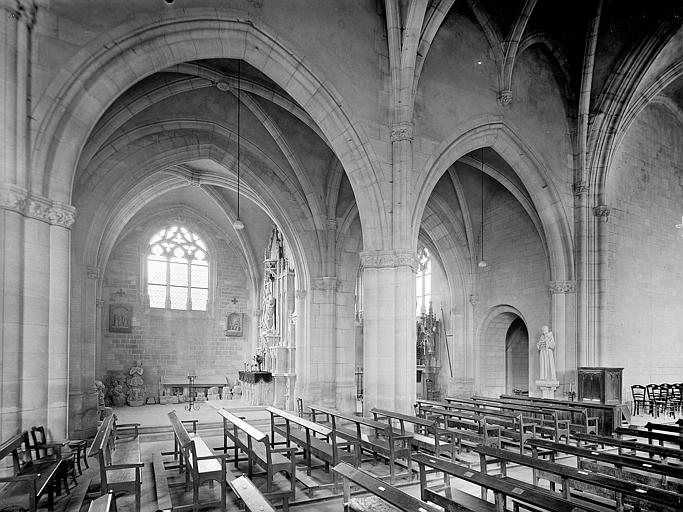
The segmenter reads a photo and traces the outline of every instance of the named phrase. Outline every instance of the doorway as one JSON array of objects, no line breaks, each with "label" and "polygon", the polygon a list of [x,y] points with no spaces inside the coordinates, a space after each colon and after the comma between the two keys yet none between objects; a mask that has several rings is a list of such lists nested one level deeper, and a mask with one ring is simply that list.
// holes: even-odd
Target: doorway
[{"label": "doorway", "polygon": [[517,317],[510,325],[507,331],[505,341],[505,354],[506,394],[528,394],[529,378],[529,340],[528,331],[524,323],[521,318]]}]

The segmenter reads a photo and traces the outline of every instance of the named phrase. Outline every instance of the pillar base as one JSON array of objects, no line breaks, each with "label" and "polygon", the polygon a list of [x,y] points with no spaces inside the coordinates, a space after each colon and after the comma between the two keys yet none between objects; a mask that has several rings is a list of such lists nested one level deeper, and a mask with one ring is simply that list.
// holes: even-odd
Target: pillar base
[{"label": "pillar base", "polygon": [[542,398],[555,399],[555,391],[559,386],[559,380],[536,380],[535,383],[542,393]]}]

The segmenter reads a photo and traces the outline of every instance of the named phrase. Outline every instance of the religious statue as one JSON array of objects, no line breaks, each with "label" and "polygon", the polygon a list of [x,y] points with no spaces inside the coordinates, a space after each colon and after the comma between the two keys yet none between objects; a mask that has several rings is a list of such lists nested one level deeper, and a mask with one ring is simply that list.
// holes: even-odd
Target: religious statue
[{"label": "religious statue", "polygon": [[274,330],[275,306],[276,300],[270,292],[264,297],[263,305],[263,309],[262,320],[261,325],[264,330],[269,331]]},{"label": "religious statue", "polygon": [[542,333],[537,343],[537,347],[539,351],[540,361],[540,380],[556,380],[555,362],[554,357],[555,342],[553,333],[550,331],[548,326],[542,326]]},{"label": "religious statue", "polygon": [[136,360],[135,366],[131,367],[129,371],[130,376],[127,381],[129,388],[127,399],[128,406],[139,406],[144,404],[144,389],[143,391],[144,382],[142,375],[144,371],[142,367],[141,360]]},{"label": "religious statue", "polygon": [[122,407],[126,402],[126,396],[123,391],[123,387],[121,383],[116,379],[112,379],[112,387],[109,392],[109,402],[111,406],[118,407]]}]

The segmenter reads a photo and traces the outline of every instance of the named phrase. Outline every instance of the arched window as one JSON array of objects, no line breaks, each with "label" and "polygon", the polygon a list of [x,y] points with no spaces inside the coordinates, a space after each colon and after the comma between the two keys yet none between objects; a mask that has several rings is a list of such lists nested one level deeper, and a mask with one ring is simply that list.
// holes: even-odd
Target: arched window
[{"label": "arched window", "polygon": [[180,310],[191,310],[206,311],[208,299],[208,281],[209,269],[207,249],[205,244],[195,233],[183,226],[173,225],[159,231],[150,239],[147,260],[147,285],[150,307]]},{"label": "arched window", "polygon": [[418,269],[416,277],[416,316],[420,316],[429,310],[429,305],[431,301],[431,257],[429,251],[426,247],[419,250],[417,255],[418,259]]}]

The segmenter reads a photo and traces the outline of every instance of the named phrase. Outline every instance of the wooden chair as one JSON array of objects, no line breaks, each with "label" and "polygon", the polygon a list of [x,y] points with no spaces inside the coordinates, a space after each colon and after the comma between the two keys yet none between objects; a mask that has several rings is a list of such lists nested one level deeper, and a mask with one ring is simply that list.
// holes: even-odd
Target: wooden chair
[{"label": "wooden chair", "polygon": [[77,483],[75,468],[76,452],[71,449],[66,447],[68,442],[52,442],[48,443],[47,440],[44,426],[32,426],[31,433],[32,447],[35,453],[35,460],[56,461],[63,461],[63,471],[66,471],[66,475],[61,479],[65,484],[67,493],[68,491],[67,477],[71,477],[75,487]]},{"label": "wooden chair", "polygon": [[649,403],[645,386],[637,384],[631,386],[631,389],[633,401],[632,414],[636,415],[640,414],[640,411],[648,411]]},{"label": "wooden chair", "polygon": [[653,417],[657,418],[660,412],[666,411],[668,404],[668,385],[649,384],[646,386],[648,398],[650,405],[650,412]]}]

